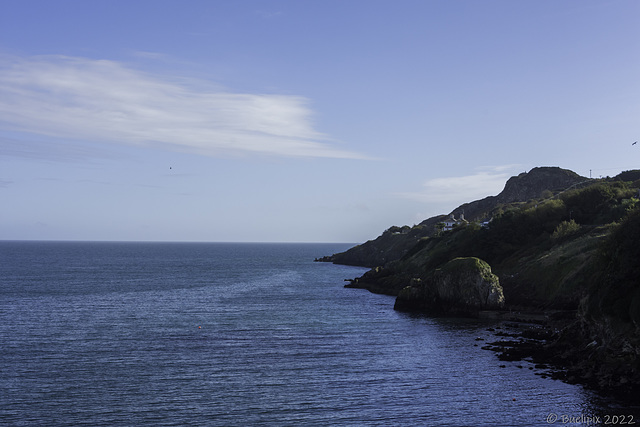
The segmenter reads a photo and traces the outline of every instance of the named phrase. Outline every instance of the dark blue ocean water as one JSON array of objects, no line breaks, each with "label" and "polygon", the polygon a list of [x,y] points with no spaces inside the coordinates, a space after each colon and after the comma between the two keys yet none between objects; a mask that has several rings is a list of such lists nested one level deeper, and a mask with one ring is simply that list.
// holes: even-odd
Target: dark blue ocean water
[{"label": "dark blue ocean water", "polygon": [[613,411],[580,387],[539,377],[526,362],[500,362],[494,353],[481,349],[476,338],[495,339],[486,329],[493,325],[477,321],[417,317],[393,311],[394,298],[343,287],[343,279],[361,275],[365,269],[313,262],[314,258],[348,249],[349,245],[307,244],[0,242],[0,425],[175,426],[315,425],[390,426],[506,426],[547,425],[548,415],[587,416]]}]

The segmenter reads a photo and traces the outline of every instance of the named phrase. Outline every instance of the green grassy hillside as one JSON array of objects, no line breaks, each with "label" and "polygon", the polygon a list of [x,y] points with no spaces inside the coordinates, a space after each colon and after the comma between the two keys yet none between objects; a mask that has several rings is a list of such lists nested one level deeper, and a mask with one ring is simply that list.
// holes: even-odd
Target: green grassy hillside
[{"label": "green grassy hillside", "polygon": [[506,205],[485,228],[473,222],[433,236],[420,238],[399,258],[371,270],[358,280],[358,286],[370,288],[374,291],[395,294],[414,279],[425,278],[430,272],[456,257],[477,257],[489,263],[503,286],[507,305],[565,309],[576,308],[589,289],[602,267],[598,260],[603,249],[603,243],[619,226],[619,222],[638,210],[638,191],[634,183],[611,179],[595,181],[582,188],[565,191],[546,199],[539,199]]},{"label": "green grassy hillside", "polygon": [[[431,234],[425,232],[426,223],[421,224],[421,235],[413,230],[392,230],[384,239],[397,239],[394,251],[385,250],[383,238],[377,241],[375,247],[376,252],[393,256],[347,286],[369,289],[374,292],[401,295],[396,305],[400,309],[417,309],[429,314],[438,314],[438,308],[424,304],[434,283],[433,276],[453,259],[474,257],[486,262],[498,279],[504,294],[504,309],[514,311],[550,311],[556,314],[549,318],[549,342],[522,350],[536,360],[563,368],[560,377],[568,381],[588,384],[610,395],[626,398],[640,394],[640,204],[639,199],[640,171],[628,171],[614,178],[576,182],[563,190],[543,190],[542,185],[533,191],[541,197],[515,201],[513,195],[524,194],[531,195],[531,187],[523,193],[515,186],[510,189],[511,199],[508,203],[488,203],[484,198],[481,205],[489,209],[484,215],[494,215],[487,227],[475,222],[463,223],[449,231],[438,231],[437,218],[430,222]],[[370,244],[359,250],[363,257]],[[399,241],[405,242],[401,251],[397,250]],[[412,233],[412,245],[406,237]]]}]

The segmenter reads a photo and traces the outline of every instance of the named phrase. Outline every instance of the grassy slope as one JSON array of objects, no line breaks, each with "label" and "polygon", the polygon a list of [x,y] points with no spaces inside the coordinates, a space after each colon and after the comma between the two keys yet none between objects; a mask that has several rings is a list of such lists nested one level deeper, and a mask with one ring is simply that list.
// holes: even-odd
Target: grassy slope
[{"label": "grassy slope", "polygon": [[509,205],[505,212],[494,219],[488,229],[473,224],[433,237],[423,238],[413,245],[402,258],[370,271],[360,279],[360,286],[379,292],[396,294],[414,278],[424,278],[430,272],[456,257],[477,257],[486,261],[500,278],[508,305],[548,308],[576,309],[591,285],[599,267],[595,261],[601,250],[602,242],[615,228],[616,222],[637,207],[637,199],[632,198],[637,192],[630,183],[614,182],[598,182],[586,188],[569,191],[555,198]]},{"label": "grassy slope", "polygon": [[450,260],[459,257],[477,257],[488,262],[503,287],[507,307],[513,308],[574,310],[576,315],[557,319],[553,327],[558,333],[543,347],[534,347],[532,356],[543,364],[549,362],[564,369],[562,378],[568,381],[589,384],[599,390],[622,399],[637,396],[640,391],[640,243],[640,203],[637,199],[639,183],[637,174],[630,177],[636,182],[598,182],[585,188],[568,191],[550,199],[513,204],[505,208],[503,214],[496,217],[487,230],[472,224],[435,237],[422,238],[399,259],[367,272],[356,285],[376,292],[396,294],[404,287],[424,278]]}]

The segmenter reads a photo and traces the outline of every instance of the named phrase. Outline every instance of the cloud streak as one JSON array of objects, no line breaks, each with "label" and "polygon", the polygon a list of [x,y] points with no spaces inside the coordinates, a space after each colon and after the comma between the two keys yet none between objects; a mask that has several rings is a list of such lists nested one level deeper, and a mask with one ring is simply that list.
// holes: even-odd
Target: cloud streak
[{"label": "cloud streak", "polygon": [[434,178],[424,182],[421,191],[400,193],[399,196],[413,200],[426,203],[464,203],[469,202],[492,195],[497,195],[504,187],[506,182],[511,175],[508,171],[513,169],[516,165],[505,165],[496,167],[486,168],[470,175],[454,177]]},{"label": "cloud streak", "polygon": [[0,130],[11,132],[24,132],[64,139],[142,146],[195,153],[210,156],[248,153],[284,156],[364,159],[363,155],[334,147],[327,136],[314,129],[309,101],[305,97],[284,95],[235,93],[221,90],[197,81],[150,75],[127,67],[114,61],[56,56],[25,57],[3,57],[0,61]]}]

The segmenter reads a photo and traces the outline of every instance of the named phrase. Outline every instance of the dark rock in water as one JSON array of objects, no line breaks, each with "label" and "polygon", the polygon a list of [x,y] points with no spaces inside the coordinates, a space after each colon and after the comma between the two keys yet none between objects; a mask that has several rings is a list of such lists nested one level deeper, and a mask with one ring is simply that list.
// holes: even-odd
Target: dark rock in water
[{"label": "dark rock in water", "polygon": [[472,257],[465,258],[455,258],[436,270],[426,280],[416,280],[410,285],[401,290],[396,300],[394,308],[398,310],[417,310],[436,315],[452,315],[477,316],[478,311],[498,309],[504,307],[504,295],[497,276],[492,273],[489,265],[478,258]]},{"label": "dark rock in water", "polygon": [[515,340],[504,340],[504,334],[493,334],[502,338],[481,348],[497,352],[500,361],[512,361],[529,360],[535,365],[531,368],[544,371],[535,373],[543,378],[551,378],[574,384],[581,384],[599,392],[604,396],[613,397],[622,402],[637,403],[637,397],[640,393],[640,361],[637,349],[639,344],[629,337],[635,335],[629,331],[623,332],[620,325],[603,324],[598,331],[594,331],[591,322],[581,318],[567,325],[565,320],[551,320],[548,325],[522,326],[521,331],[514,335],[519,338]]}]

